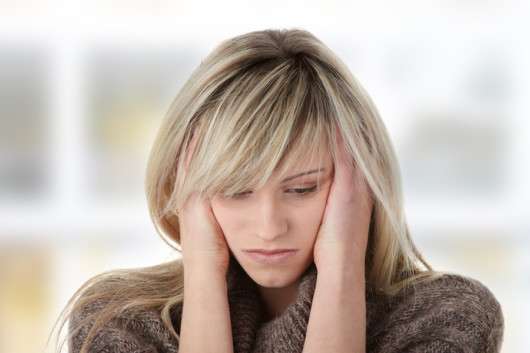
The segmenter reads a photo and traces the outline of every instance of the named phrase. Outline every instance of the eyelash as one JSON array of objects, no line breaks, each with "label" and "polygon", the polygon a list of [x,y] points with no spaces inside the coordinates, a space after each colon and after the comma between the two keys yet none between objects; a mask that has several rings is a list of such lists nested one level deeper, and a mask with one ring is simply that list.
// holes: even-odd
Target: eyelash
[{"label": "eyelash", "polygon": [[318,185],[314,185],[314,186],[306,188],[293,188],[288,190],[294,193],[294,194],[302,196],[303,195],[307,195],[312,193],[316,191],[318,187]]},{"label": "eyelash", "polygon": [[[297,197],[302,197],[313,193],[317,191],[318,189],[318,185],[316,185],[306,188],[291,188],[286,190],[287,192],[296,196]],[[253,192],[251,191],[246,191],[238,193],[236,193],[228,196],[226,197],[232,199],[237,200],[242,199],[251,194]]]},{"label": "eyelash", "polygon": [[226,196],[225,198],[233,199],[236,200],[244,198],[244,197],[249,195],[252,192],[250,191],[247,191],[243,192],[237,193],[230,195]]}]

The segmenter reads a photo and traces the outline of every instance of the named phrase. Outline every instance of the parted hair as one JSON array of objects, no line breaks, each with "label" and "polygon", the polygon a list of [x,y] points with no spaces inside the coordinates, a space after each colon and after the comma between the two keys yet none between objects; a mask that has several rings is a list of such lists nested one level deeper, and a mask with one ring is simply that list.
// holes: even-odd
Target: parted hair
[{"label": "parted hair", "polygon": [[[400,173],[394,150],[386,129],[372,100],[341,60],[326,46],[308,31],[294,30],[265,30],[241,35],[221,43],[196,69],[177,95],[161,125],[150,155],[146,176],[146,192],[151,218],[157,230],[166,242],[178,252],[180,242],[178,209],[191,193],[200,192],[210,197],[221,194],[231,194],[261,186],[275,173],[285,171],[297,160],[308,153],[315,155],[328,148],[335,160],[338,136],[342,136],[346,150],[370,189],[374,199],[366,261],[366,280],[371,289],[382,293],[395,294],[414,281],[428,278],[431,270],[411,241],[404,212]],[[63,315],[65,322],[80,308],[99,298],[113,298],[96,316],[85,319],[95,322],[92,333],[123,311],[151,307],[159,308],[164,322],[178,339],[171,323],[170,311],[183,303],[183,267],[180,259],[149,268],[109,272],[91,279],[73,297]],[[192,137],[197,140],[184,176],[182,172]],[[70,334],[74,334],[79,327],[70,327]]]}]

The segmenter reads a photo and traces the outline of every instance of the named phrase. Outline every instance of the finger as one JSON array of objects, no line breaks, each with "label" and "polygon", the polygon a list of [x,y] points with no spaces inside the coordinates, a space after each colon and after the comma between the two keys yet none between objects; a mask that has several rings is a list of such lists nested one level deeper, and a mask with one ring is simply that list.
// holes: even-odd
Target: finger
[{"label": "finger", "polygon": [[334,194],[332,198],[343,204],[355,201],[362,201],[368,208],[372,203],[371,192],[359,165],[354,162],[352,155],[340,132],[337,135],[337,148],[336,157],[335,174],[330,194]]},{"label": "finger", "polygon": [[179,213],[181,221],[183,247],[187,241],[187,235],[193,235],[191,239],[196,241],[203,238],[204,236],[209,237],[208,235],[211,231],[216,229],[214,220],[211,213],[211,207],[209,201],[196,193],[192,193],[185,201]]},{"label": "finger", "polygon": [[337,145],[335,165],[335,170],[332,188],[330,192],[340,199],[341,198],[349,198],[354,190],[354,181],[355,177],[354,172],[354,167],[351,155],[348,151],[342,135],[338,131],[337,136]]}]

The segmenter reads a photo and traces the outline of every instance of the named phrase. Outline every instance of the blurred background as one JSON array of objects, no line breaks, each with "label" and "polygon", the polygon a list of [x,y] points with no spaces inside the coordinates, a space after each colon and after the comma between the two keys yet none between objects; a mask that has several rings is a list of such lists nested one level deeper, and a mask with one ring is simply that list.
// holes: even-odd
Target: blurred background
[{"label": "blurred background", "polygon": [[506,323],[504,352],[529,352],[530,299],[530,137],[530,91],[529,2],[521,0],[377,1],[309,0],[255,2],[247,1],[92,0],[0,0],[0,353],[42,352],[56,319],[72,294],[89,278],[106,270],[154,265],[175,256],[154,231],[148,216],[143,189],[144,172],[150,147],[159,124],[174,96],[192,71],[219,41],[256,29],[301,27],[314,33],[344,60],[375,100],[394,142],[402,168],[406,206],[413,237],[426,258],[436,269],[456,272],[479,279],[491,289],[503,306]]}]

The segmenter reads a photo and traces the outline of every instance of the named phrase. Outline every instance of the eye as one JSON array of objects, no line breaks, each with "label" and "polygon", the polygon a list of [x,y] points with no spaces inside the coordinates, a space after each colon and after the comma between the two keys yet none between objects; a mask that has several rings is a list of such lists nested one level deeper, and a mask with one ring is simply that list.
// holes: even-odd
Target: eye
[{"label": "eye", "polygon": [[242,199],[252,194],[252,191],[242,191],[244,192],[240,192],[233,194],[225,196],[223,197],[233,199],[235,200]]},{"label": "eye", "polygon": [[316,191],[318,187],[318,185],[314,185],[314,186],[306,188],[295,188],[289,189],[289,193],[290,192],[297,195],[306,195],[312,193]]}]

